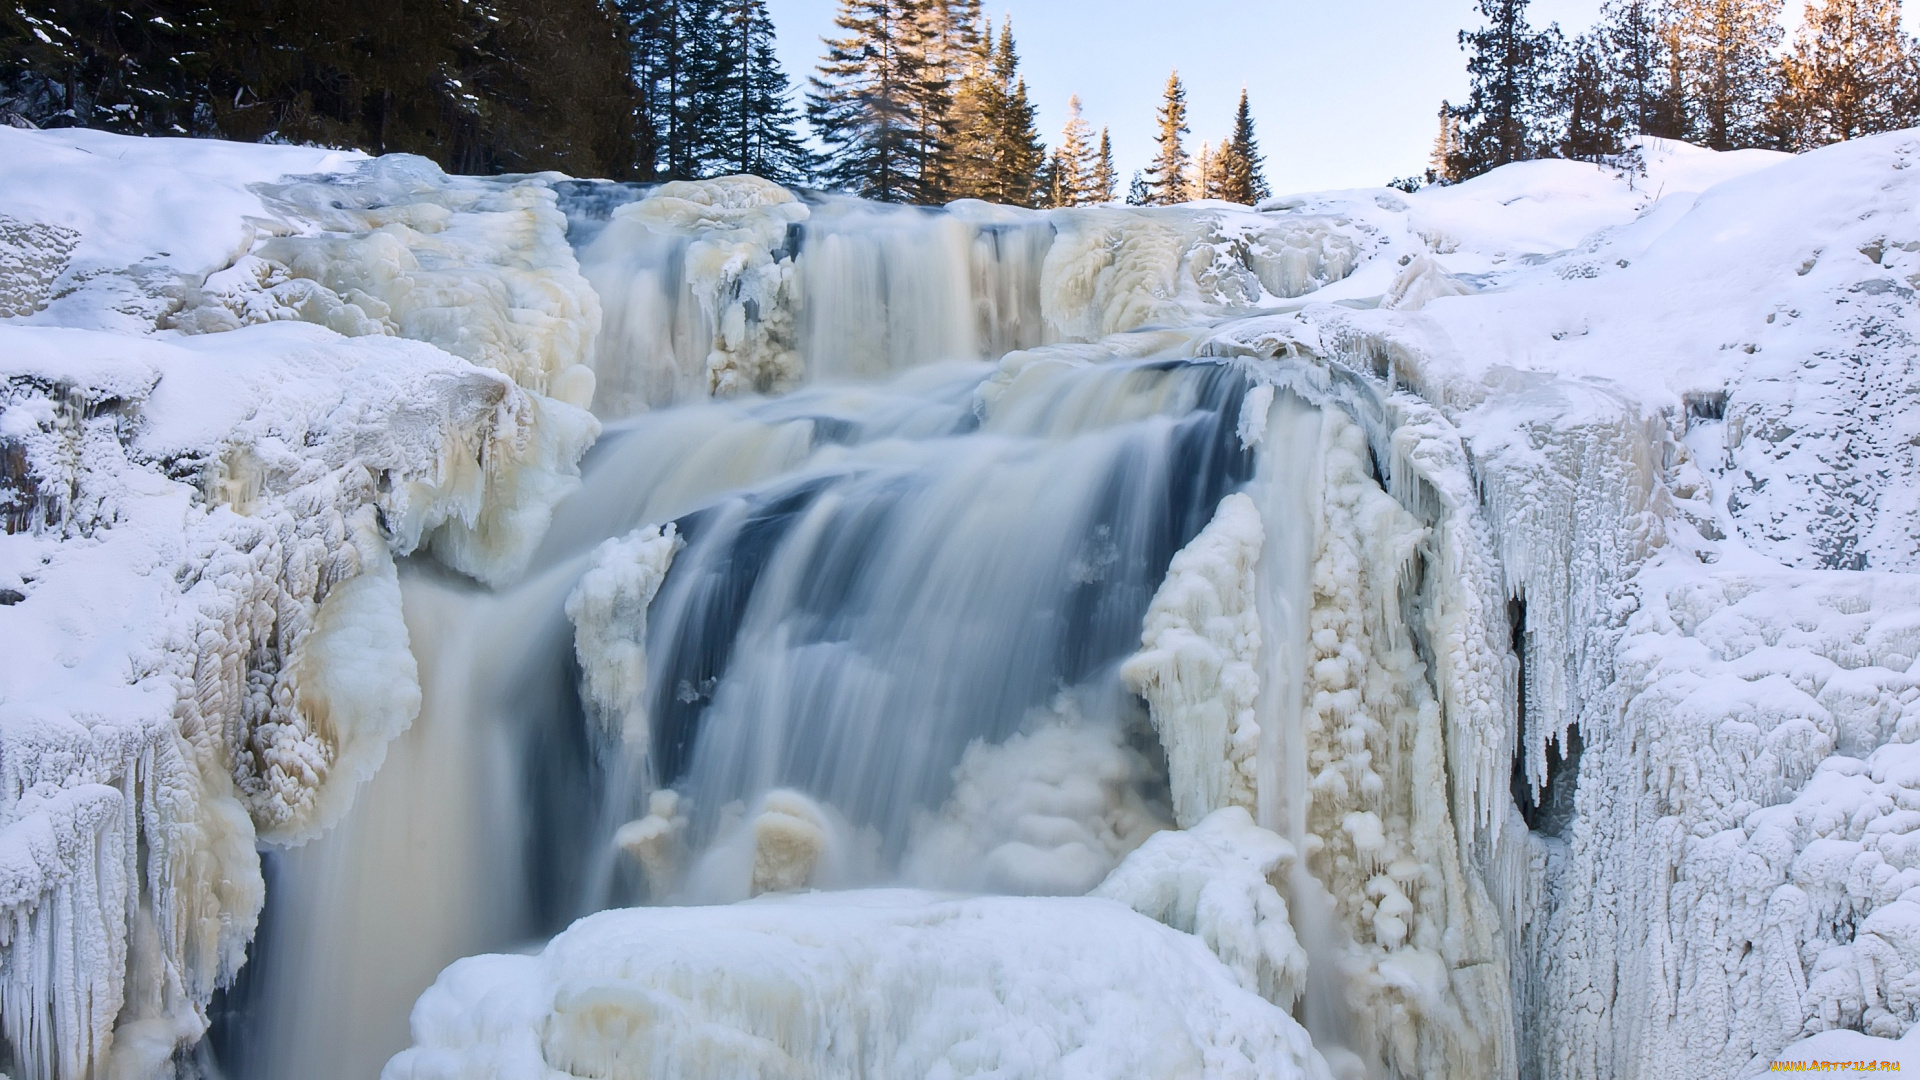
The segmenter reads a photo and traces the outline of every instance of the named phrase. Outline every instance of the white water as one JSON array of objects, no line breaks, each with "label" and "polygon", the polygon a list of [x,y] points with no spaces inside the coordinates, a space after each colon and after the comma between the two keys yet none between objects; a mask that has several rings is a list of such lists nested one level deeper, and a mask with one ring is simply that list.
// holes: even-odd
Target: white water
[{"label": "white water", "polygon": [[[779,191],[744,183],[620,208],[582,256],[607,312],[595,365],[607,429],[521,584],[483,591],[424,563],[403,570],[409,630],[423,670],[424,712],[338,830],[277,860],[249,975],[227,998],[212,1046],[234,1080],[370,1077],[408,1042],[406,1011],[443,967],[462,956],[527,948],[601,908],[649,903],[730,903],[763,891],[903,884],[1033,894],[1086,892],[1173,815],[1173,784],[1154,724],[1119,678],[1174,557],[1212,522],[1224,496],[1247,488],[1270,547],[1258,560],[1257,749],[1246,808],[1303,854],[1319,850],[1309,806],[1310,742],[1308,636],[1327,427],[1317,404],[1254,386],[1241,365],[1190,359],[1190,334],[1152,333],[1015,354],[997,367],[979,360],[1050,339],[1039,293],[1053,226],[976,207],[945,214],[835,202],[805,208]],[[1311,959],[1298,1011],[1342,1076],[1390,1076],[1374,1059],[1407,1007],[1362,985],[1375,962],[1350,936],[1374,911],[1340,908],[1302,858],[1290,859],[1292,918]],[[573,626],[567,602],[585,573],[646,547],[649,537],[678,547],[641,602],[574,605],[616,625]],[[620,680],[631,700],[584,704],[577,637],[645,644]],[[1219,691],[1203,680],[1176,687],[1203,715]],[[1364,573],[1400,574],[1392,542]],[[1370,593],[1351,617],[1372,620],[1392,605]],[[708,393],[781,391],[712,402]]]}]

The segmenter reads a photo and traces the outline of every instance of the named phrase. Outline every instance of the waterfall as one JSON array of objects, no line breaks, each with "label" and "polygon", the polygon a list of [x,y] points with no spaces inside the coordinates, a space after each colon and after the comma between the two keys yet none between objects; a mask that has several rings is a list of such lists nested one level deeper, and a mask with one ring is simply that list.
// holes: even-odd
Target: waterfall
[{"label": "waterfall", "polygon": [[[1205,216],[1137,220],[1113,209],[1067,220],[1074,242],[1060,249],[1056,218],[968,203],[937,212],[799,195],[748,177],[646,189],[594,186],[560,192],[604,316],[592,363],[604,432],[518,582],[482,589],[419,557],[400,567],[408,630],[421,669],[422,713],[338,829],[271,861],[268,907],[244,978],[218,1002],[207,1052],[233,1080],[371,1076],[409,1043],[408,1006],[461,957],[529,949],[595,912],[641,905],[724,905],[766,893],[906,887],[1004,895],[1081,897],[1097,887],[1142,912],[1160,911],[1153,870],[1101,883],[1153,835],[1180,825],[1204,839],[1153,858],[1253,860],[1228,874],[1265,920],[1260,1007],[1295,1007],[1340,1077],[1414,1075],[1458,1061],[1501,1073],[1504,1016],[1479,995],[1505,962],[1464,954],[1485,944],[1477,886],[1463,879],[1444,800],[1428,809],[1438,715],[1400,612],[1422,528],[1381,489],[1358,428],[1325,386],[1280,385],[1283,365],[1198,356],[1202,332],[1130,327],[1200,281],[1259,291],[1259,274],[1218,245],[1190,269],[1168,235],[1211,236]],[[1121,330],[1095,341],[1059,341],[1063,321]],[[1087,316],[1102,296],[1140,317]]]},{"label": "waterfall", "polygon": [[[1142,712],[1120,688],[1115,668],[1137,645],[1142,617],[1172,557],[1207,523],[1221,497],[1252,479],[1253,458],[1237,437],[1247,378],[1230,364],[1152,360],[1033,365],[1007,383],[984,363],[930,365],[876,385],[841,385],[642,414],[612,427],[584,464],[585,488],[563,506],[530,575],[515,588],[481,591],[422,563],[403,572],[410,633],[423,667],[424,710],[340,829],[278,860],[254,967],[220,1040],[236,1077],[366,1076],[406,1044],[405,1010],[442,967],[463,955],[518,947],[600,907],[665,899],[734,900],[754,892],[752,831],[788,792],[804,798],[797,815],[822,817],[831,852],[806,855],[800,883],[848,886],[910,881],[1032,892],[1085,892],[1146,834],[1166,823],[1164,768]],[[602,540],[671,522],[683,543],[647,617],[647,739],[637,747],[590,720],[565,602]],[[1068,872],[1044,858],[953,879],[950,855],[1004,849],[1028,823],[944,810],[964,760],[982,784],[997,782],[984,752],[1011,739],[1033,739],[1070,762],[1124,762],[1092,819],[1122,805],[1139,820],[1127,836],[1080,842]],[[674,791],[686,816],[684,877],[648,881],[611,841],[659,790]]]}]

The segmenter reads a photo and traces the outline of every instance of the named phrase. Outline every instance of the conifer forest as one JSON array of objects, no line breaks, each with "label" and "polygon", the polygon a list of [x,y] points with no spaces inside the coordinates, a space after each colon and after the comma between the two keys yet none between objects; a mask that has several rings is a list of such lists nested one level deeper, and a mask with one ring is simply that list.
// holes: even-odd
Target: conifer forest
[{"label": "conifer forest", "polygon": [[[1196,143],[1180,73],[1170,74],[1156,118],[1154,161],[1121,190],[1108,133],[1084,116],[1076,96],[1062,132],[1039,131],[1011,20],[994,25],[978,0],[844,0],[816,70],[797,77],[781,69],[765,0],[355,0],[326,4],[213,0],[22,0],[0,11],[0,110],[12,123],[323,145],[421,154],[458,173],[554,170],[644,181],[749,174],[896,202],[936,204],[966,197],[1030,207],[1220,199],[1250,204],[1268,195],[1251,104],[1244,94],[1217,144]],[[1472,87],[1466,101],[1441,103],[1436,143],[1426,174],[1394,181],[1397,186],[1455,182],[1511,162],[1551,156],[1594,161],[1622,154],[1636,134],[1685,139],[1719,150],[1755,147],[1797,150],[1909,125],[1920,112],[1916,44],[1900,30],[1900,0],[1810,0],[1801,30],[1783,42],[1779,0],[1607,0],[1597,25],[1578,31],[1529,23],[1529,0],[1477,0],[1482,25],[1459,35]]]}]

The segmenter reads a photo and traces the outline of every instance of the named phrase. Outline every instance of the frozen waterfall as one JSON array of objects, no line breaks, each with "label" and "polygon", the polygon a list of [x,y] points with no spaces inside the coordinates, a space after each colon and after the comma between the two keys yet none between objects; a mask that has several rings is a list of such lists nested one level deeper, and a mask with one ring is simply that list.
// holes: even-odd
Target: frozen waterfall
[{"label": "frozen waterfall", "polygon": [[1470,1078],[1752,1080],[1778,1061],[1920,1054],[1920,389],[1920,136],[1895,132],[1793,157],[1639,140],[1632,169],[1535,160],[1418,193],[1371,189],[1175,207],[891,208],[739,178],[640,187],[553,176],[449,177],[417,157],[0,127],[0,642],[0,1069],[16,1080],[518,1080],[525,1076]]}]

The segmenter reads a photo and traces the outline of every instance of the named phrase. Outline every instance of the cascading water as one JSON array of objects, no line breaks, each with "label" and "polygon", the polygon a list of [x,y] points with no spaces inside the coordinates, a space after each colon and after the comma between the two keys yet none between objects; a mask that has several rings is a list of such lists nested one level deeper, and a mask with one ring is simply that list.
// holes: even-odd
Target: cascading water
[{"label": "cascading water", "polygon": [[[1025,895],[1084,895],[1155,832],[1237,804],[1291,842],[1294,902],[1316,961],[1300,1011],[1328,1052],[1353,1038],[1349,1014],[1366,1008],[1352,927],[1377,911],[1339,910],[1307,869],[1321,849],[1307,794],[1328,762],[1307,640],[1326,620],[1317,490],[1353,426],[1235,362],[1194,358],[1194,334],[1154,331],[1059,347],[1041,289],[1055,226],[1038,216],[965,204],[943,213],[798,199],[773,185],[742,179],[652,190],[595,188],[572,202],[584,268],[604,301],[596,407],[610,423],[520,584],[486,591],[420,560],[402,569],[409,632],[421,665],[425,707],[340,828],[274,861],[267,914],[245,980],[220,1003],[209,1052],[232,1080],[370,1077],[408,1043],[407,1009],[443,968],[462,956],[524,948],[607,906],[741,901],[760,892],[897,885]],[[1245,654],[1242,685],[1223,691],[1215,654],[1174,642],[1223,634],[1215,601],[1195,602],[1175,556],[1216,541],[1240,551],[1242,609],[1255,631],[1218,644]],[[1358,856],[1429,902],[1391,853],[1406,822],[1374,818]],[[1439,1042],[1400,1054],[1405,1062],[1467,1053]],[[1407,554],[1389,543],[1371,558],[1392,578]],[[1389,611],[1362,583],[1348,588],[1348,606]],[[1189,783],[1193,769],[1245,769],[1239,779]],[[1364,1046],[1344,1075],[1385,1075]],[[1161,654],[1141,653],[1143,625],[1162,625]],[[1355,873],[1351,857],[1330,852],[1327,863],[1314,874]],[[1235,693],[1248,700],[1244,720],[1219,711]]]}]

